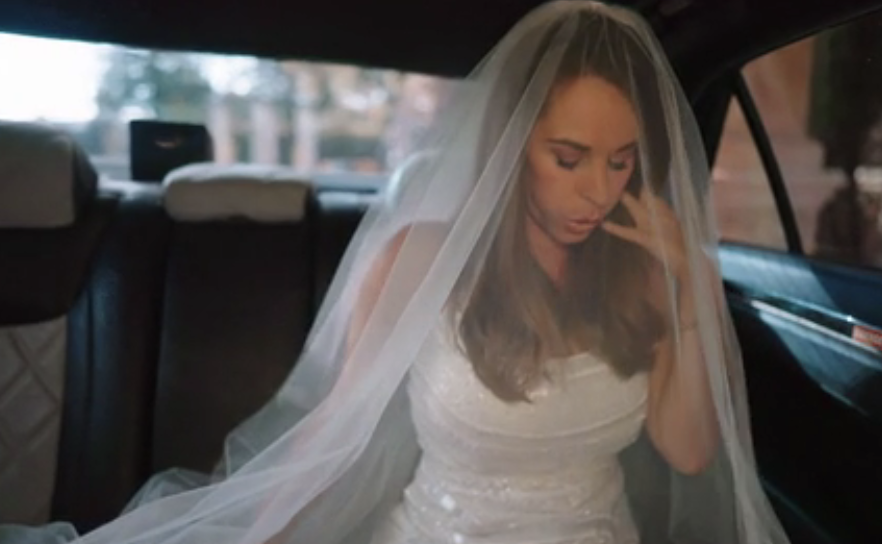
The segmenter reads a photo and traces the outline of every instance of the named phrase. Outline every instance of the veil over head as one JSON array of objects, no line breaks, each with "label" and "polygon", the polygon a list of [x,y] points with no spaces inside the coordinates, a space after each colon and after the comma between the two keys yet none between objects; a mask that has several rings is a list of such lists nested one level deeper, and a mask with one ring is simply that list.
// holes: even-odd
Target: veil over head
[{"label": "veil over head", "polygon": [[[364,218],[345,255],[294,371],[269,404],[230,434],[216,474],[202,477],[180,471],[158,475],[136,498],[123,516],[76,540],[84,544],[343,544],[369,543],[376,526],[400,500],[422,457],[421,440],[413,421],[408,385],[411,371],[440,329],[454,332],[456,348],[487,391],[509,406],[542,402],[532,393],[545,384],[567,385],[553,362],[579,352],[591,352],[625,381],[650,376],[648,413],[643,432],[618,454],[624,476],[624,493],[643,543],[700,544],[783,544],[787,541],[761,489],[753,459],[740,354],[727,311],[718,269],[706,158],[691,110],[650,27],[633,11],[589,1],[557,1],[542,5],[519,22],[455,90],[390,199],[380,199]],[[627,171],[602,218],[574,218],[568,232],[594,230],[566,247],[566,272],[555,282],[531,254],[526,224],[536,218],[536,163],[531,161],[539,124],[565,85],[587,80],[600,81],[628,103],[636,123],[636,141],[622,151],[630,170],[577,142],[550,142],[577,154],[580,166],[605,176]],[[555,525],[554,512],[538,507],[503,532],[450,536],[449,543],[591,542],[577,525]],[[609,111],[609,101],[580,104],[590,114]],[[570,168],[558,155],[557,167]]]}]

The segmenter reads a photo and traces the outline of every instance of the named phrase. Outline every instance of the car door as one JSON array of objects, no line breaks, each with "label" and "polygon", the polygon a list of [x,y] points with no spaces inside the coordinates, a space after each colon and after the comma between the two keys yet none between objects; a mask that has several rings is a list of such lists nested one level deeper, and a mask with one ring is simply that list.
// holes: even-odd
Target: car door
[{"label": "car door", "polygon": [[757,460],[766,489],[794,542],[882,543],[882,250],[882,117],[882,16],[873,13],[835,29],[829,29],[755,59],[727,77],[731,98],[713,164],[713,197],[721,243],[719,257],[728,299],[745,361]]}]

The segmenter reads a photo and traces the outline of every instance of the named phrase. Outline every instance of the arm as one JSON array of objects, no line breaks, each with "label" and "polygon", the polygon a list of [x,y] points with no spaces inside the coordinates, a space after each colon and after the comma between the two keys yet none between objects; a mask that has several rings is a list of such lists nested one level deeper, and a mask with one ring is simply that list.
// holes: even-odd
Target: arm
[{"label": "arm", "polygon": [[373,309],[377,303],[395,262],[412,228],[406,227],[397,233],[389,243],[387,248],[383,251],[366,276],[354,308],[347,336],[347,352],[351,351],[364,329]]},{"label": "arm", "polygon": [[[359,289],[357,299],[353,307],[346,339],[346,357],[355,349],[361,335],[365,329],[383,292],[396,261],[413,229],[409,226],[396,234],[382,251],[365,276]],[[346,361],[328,397],[308,416],[309,421],[303,422],[311,427],[303,432],[310,434],[318,432],[328,418],[334,417],[334,401],[327,402],[330,397],[343,397],[349,393],[353,387],[359,383],[359,375],[366,369],[354,368]],[[287,541],[292,532],[297,530],[305,515],[320,506],[327,491],[323,491],[310,501],[305,508],[295,514],[288,524],[265,544],[280,544]],[[275,494],[266,499],[265,514],[271,502],[277,498]],[[417,286],[422,278],[416,277]],[[426,256],[432,255],[432,251],[427,251]],[[432,249],[425,244],[421,248]],[[430,264],[432,260],[427,260],[425,264]],[[418,265],[423,263],[420,257]],[[433,228],[429,232],[436,232]]]},{"label": "arm", "polygon": [[[408,233],[408,228],[397,234],[390,242],[387,249],[382,252],[365,277],[357,298],[346,339],[347,348],[345,353],[349,354],[365,326],[372,309],[377,301],[395,260],[401,249]],[[321,492],[302,509],[296,513],[283,529],[268,540],[265,544],[281,544],[288,541],[291,534],[297,530],[306,515],[320,505],[323,499],[324,492]],[[301,425],[307,425],[312,428],[301,431],[311,435],[317,432],[327,418],[334,416],[328,409],[329,404],[325,400],[306,416],[307,420],[301,422]],[[347,379],[353,373],[344,366],[337,382],[328,396],[339,395],[345,393]],[[279,499],[278,493],[273,493],[263,501],[264,505],[253,524],[258,525],[269,512],[272,503]]]},{"label": "arm", "polygon": [[[717,417],[696,318],[692,278],[684,238],[679,219],[670,207],[644,187],[639,198],[623,193],[622,201],[634,220],[635,226],[626,226],[606,221],[602,226],[607,232],[638,245],[657,258],[658,262],[651,275],[647,295],[650,302],[667,321],[667,333],[655,346],[655,360],[649,378],[649,404],[647,420],[648,433],[656,448],[676,470],[688,474],[699,473],[713,458],[718,438]],[[679,287],[676,316],[672,316],[669,297],[669,288],[665,279],[665,269],[670,270]],[[714,270],[709,266],[703,266],[699,274],[709,274]]]},{"label": "arm", "polygon": [[[358,349],[358,342],[372,318],[382,323],[390,317],[397,318],[397,312],[403,310],[404,300],[410,300],[425,278],[430,268],[434,263],[447,231],[444,225],[437,223],[424,223],[402,229],[392,238],[364,278],[351,318],[347,335],[347,355]],[[394,286],[401,301],[398,306],[378,305],[386,290],[393,270],[397,266],[405,267],[405,275],[396,274],[396,282]],[[359,372],[365,372],[365,368],[357,368],[347,360],[333,389],[344,391]],[[399,255],[407,242],[408,248],[406,262],[400,262]]]},{"label": "arm", "polygon": [[[704,469],[714,456],[718,440],[717,417],[707,371],[707,362],[704,355],[695,314],[691,284],[688,279],[680,283],[685,287],[681,291],[677,321],[669,325],[669,333],[656,345],[654,365],[649,377],[649,407],[647,421],[648,433],[655,446],[672,467],[685,474],[695,474]],[[656,293],[665,293],[655,286]]]}]

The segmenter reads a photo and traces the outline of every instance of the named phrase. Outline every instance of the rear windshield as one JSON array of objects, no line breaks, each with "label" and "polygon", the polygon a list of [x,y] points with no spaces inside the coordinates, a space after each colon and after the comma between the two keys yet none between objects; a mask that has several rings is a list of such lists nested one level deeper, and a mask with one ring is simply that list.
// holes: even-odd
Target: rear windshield
[{"label": "rear windshield", "polygon": [[117,180],[129,178],[129,121],[144,119],[205,125],[212,137],[215,161],[288,165],[307,173],[326,174],[340,173],[361,174],[363,179],[382,180],[413,151],[414,144],[432,120],[452,81],[427,75],[336,64],[270,60],[250,57],[134,49],[118,46],[0,34],[0,119],[46,122],[61,126],[77,138],[102,173]]}]

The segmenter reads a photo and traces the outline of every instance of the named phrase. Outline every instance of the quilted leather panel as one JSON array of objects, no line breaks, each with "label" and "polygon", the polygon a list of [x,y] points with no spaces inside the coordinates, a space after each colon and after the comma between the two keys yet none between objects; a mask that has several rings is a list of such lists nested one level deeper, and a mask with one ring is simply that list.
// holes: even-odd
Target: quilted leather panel
[{"label": "quilted leather panel", "polygon": [[63,317],[40,324],[0,329],[0,523],[17,523],[36,524],[48,521],[54,485],[64,381],[67,319]]}]

